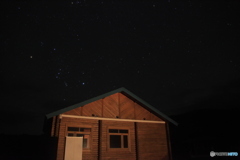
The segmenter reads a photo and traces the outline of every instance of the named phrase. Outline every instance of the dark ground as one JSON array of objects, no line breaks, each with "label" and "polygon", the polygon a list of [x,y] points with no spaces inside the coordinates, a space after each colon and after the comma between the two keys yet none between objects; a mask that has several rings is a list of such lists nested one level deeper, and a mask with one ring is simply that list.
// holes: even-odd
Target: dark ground
[{"label": "dark ground", "polygon": [[240,159],[240,156],[236,157],[210,157],[210,151],[219,152],[236,152],[240,153],[239,136],[239,109],[213,109],[209,110],[205,109],[197,111],[189,112],[188,113],[173,117],[180,125],[176,127],[171,125],[170,129],[172,141],[173,160],[183,160],[192,159],[196,160],[209,159],[222,159],[227,160],[236,159]]}]

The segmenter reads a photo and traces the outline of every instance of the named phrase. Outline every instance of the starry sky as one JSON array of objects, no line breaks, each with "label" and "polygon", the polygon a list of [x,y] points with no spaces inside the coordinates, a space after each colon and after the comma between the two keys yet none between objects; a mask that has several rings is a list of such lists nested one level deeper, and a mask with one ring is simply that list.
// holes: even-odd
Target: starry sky
[{"label": "starry sky", "polygon": [[[57,110],[83,101],[121,87],[126,88],[158,109],[168,115],[180,114],[192,110],[209,107],[214,108],[224,108],[235,107],[239,95],[240,83],[239,27],[240,29],[239,13],[240,2],[236,0],[223,1],[177,0],[147,1],[119,1],[121,0],[91,2],[87,0],[45,1],[16,1],[1,1],[2,11],[2,23],[1,38],[2,42],[0,63],[1,83],[0,87],[1,93],[1,125],[3,129],[1,133],[21,133],[37,134],[41,132],[44,115]],[[210,106],[203,102],[209,102]]]}]

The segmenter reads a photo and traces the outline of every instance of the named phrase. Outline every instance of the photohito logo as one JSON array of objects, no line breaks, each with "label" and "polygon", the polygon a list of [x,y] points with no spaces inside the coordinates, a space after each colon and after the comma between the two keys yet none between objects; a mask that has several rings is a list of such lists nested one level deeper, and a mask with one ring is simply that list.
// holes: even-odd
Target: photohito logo
[{"label": "photohito logo", "polygon": [[238,152],[217,152],[211,151],[210,154],[211,157],[218,156],[238,156]]},{"label": "photohito logo", "polygon": [[211,151],[210,154],[211,157],[214,157],[215,156],[215,152],[213,151]]}]

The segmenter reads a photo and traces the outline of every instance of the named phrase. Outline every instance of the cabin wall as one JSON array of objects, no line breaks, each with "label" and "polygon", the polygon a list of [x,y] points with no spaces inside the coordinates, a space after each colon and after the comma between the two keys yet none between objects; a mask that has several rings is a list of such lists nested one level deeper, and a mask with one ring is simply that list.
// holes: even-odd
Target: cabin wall
[{"label": "cabin wall", "polygon": [[165,124],[157,123],[136,123],[137,140],[137,144],[138,154],[137,156],[139,160],[154,159],[165,160],[169,160],[168,150],[168,146],[166,132]]},{"label": "cabin wall", "polygon": [[80,127],[84,127],[91,128],[91,134],[90,145],[90,149],[83,149],[83,156],[82,160],[98,160],[98,120],[86,119],[70,118],[66,117],[62,117],[59,129],[59,134],[57,150],[57,160],[64,160],[65,142],[66,141],[67,129],[68,126]]},{"label": "cabin wall", "polygon": [[[136,160],[136,156],[135,139],[135,135],[134,122],[126,122],[112,121],[102,120],[100,124],[101,129],[100,152],[101,160]],[[109,148],[109,140],[108,129],[128,129],[129,131],[129,135],[128,139],[129,143],[129,148],[125,149],[118,148],[116,149]]]},{"label": "cabin wall", "polygon": [[[140,159],[138,160],[147,159],[155,159],[166,160],[170,159],[168,152],[169,148],[168,147],[167,136],[165,123],[156,123],[134,122],[113,121],[107,120],[102,120],[84,119],[76,118],[62,117],[59,127],[59,132],[57,150],[57,160],[64,160],[65,145],[67,132],[67,127],[69,126],[84,127],[91,128],[90,149],[83,150],[83,160],[98,160],[98,158],[102,160],[113,160],[111,159],[120,160],[131,160]],[[128,139],[129,143],[129,147],[127,150],[115,149],[109,148],[109,138],[108,129],[129,129],[129,135]]]}]

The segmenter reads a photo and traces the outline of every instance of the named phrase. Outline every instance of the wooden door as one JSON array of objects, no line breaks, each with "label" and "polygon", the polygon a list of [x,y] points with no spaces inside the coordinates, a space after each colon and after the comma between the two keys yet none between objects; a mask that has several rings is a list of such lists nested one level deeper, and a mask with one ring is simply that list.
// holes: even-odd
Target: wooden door
[{"label": "wooden door", "polygon": [[65,152],[65,156],[64,160],[82,160],[82,155],[83,141],[83,137],[66,137]]}]

